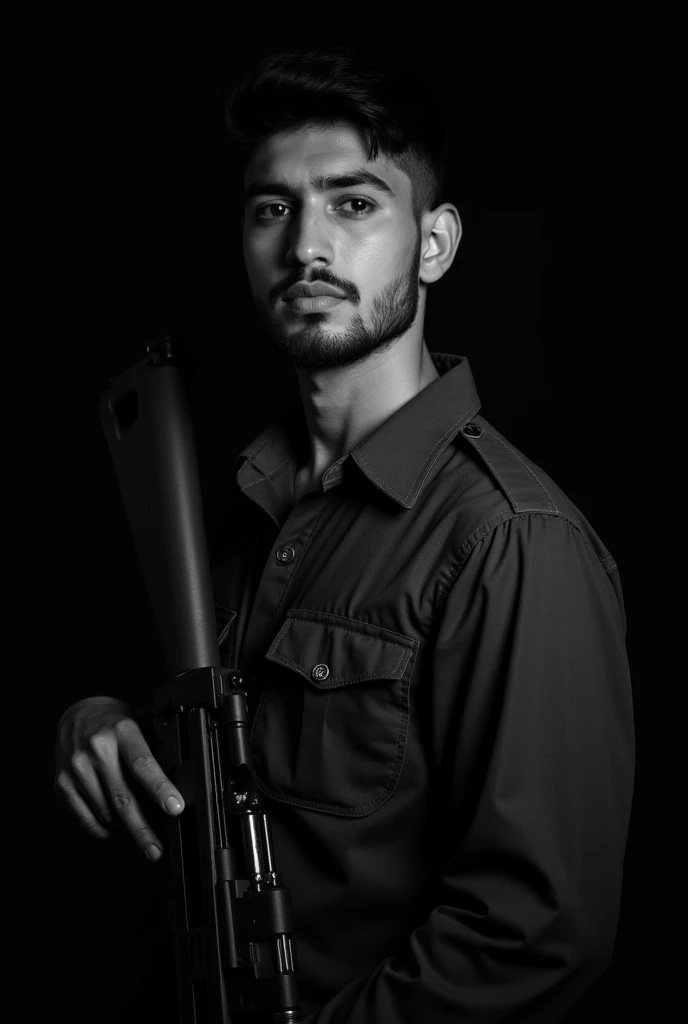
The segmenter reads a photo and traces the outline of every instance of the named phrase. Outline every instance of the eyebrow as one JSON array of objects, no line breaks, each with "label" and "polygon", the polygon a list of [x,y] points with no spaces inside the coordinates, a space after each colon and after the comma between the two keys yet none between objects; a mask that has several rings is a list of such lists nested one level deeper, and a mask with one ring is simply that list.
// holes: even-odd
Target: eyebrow
[{"label": "eyebrow", "polygon": [[[319,193],[360,185],[364,185],[396,199],[396,194],[385,181],[373,173],[363,168],[357,168],[338,175],[318,175],[311,178],[310,183],[313,189]],[[254,197],[267,194],[273,194],[295,199],[299,197],[299,192],[284,181],[277,180],[273,181],[256,181],[247,188],[244,198],[245,203]]]}]

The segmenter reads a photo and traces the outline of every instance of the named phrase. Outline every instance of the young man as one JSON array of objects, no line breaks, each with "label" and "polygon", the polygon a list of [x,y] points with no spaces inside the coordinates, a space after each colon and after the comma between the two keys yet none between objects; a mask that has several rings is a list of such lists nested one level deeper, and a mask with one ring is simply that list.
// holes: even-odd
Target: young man
[{"label": "young man", "polygon": [[[422,332],[427,288],[450,268],[462,234],[458,210],[441,199],[443,147],[441,119],[422,83],[354,53],[339,50],[268,57],[233,94],[229,126],[243,160],[243,253],[260,321],[298,376],[302,403],[259,436],[236,460],[236,500],[218,547],[213,577],[224,664],[239,665],[253,680],[249,695],[256,774],[271,818],[278,866],[293,899],[303,1009],[309,1024],[378,1024],[562,1020],[611,963],[633,782],[634,738],[623,604],[617,565],[593,529],[556,484],[485,420],[466,358],[429,352]],[[102,837],[115,811],[154,860],[162,845],[146,821],[144,790],[172,814],[181,797],[158,766],[127,704],[99,696],[66,711],[58,736],[57,790],[86,827]]]}]

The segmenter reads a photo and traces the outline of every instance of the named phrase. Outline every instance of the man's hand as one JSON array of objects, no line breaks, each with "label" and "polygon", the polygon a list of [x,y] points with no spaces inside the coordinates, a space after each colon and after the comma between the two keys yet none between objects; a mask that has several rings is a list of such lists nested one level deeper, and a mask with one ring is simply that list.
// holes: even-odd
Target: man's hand
[{"label": "man's hand", "polygon": [[[54,783],[56,794],[89,833],[102,840],[109,836],[111,826],[117,815],[142,851],[152,860],[158,860],[162,853],[162,844],[143,816],[137,798],[138,790],[130,788],[133,777],[167,814],[176,815],[184,809],[183,798],[155,760],[129,705],[117,699],[103,696],[84,699],[72,705],[62,716],[58,725],[56,741],[56,773]],[[123,771],[122,760],[129,770],[128,778]]]}]

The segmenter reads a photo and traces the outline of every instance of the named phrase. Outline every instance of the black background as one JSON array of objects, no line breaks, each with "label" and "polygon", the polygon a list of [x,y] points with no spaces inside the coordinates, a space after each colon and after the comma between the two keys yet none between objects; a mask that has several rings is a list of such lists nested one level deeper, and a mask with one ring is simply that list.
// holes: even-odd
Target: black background
[{"label": "black background", "polygon": [[[682,260],[682,5],[429,5],[303,5],[150,6],[16,5],[6,18],[5,353],[5,563],[10,609],[5,621],[5,820],[10,852],[4,888],[8,913],[12,1019],[30,1019],[39,1012],[77,1020],[135,1020],[123,1007],[140,974],[159,971],[160,994],[171,981],[153,957],[157,870],[120,838],[102,845],[83,835],[53,797],[52,749],[56,720],[70,702],[93,691],[132,697],[160,680],[160,658],[98,416],[98,397],[107,379],[139,358],[147,341],[164,330],[183,336],[201,363],[191,388],[208,533],[212,539],[227,505],[233,453],[297,397],[295,382],[275,358],[254,317],[233,208],[221,114],[224,90],[239,68],[267,50],[346,42],[402,52],[436,83],[451,111],[447,197],[462,214],[464,234],[454,266],[429,292],[425,336],[431,349],[468,355],[486,417],[559,482],[592,523],[619,563],[626,601],[638,747],[636,786],[615,965],[591,996],[590,1014],[615,1020],[640,1009],[645,1020],[667,1020],[677,992],[680,883],[677,668],[668,658],[670,600],[658,572],[676,559],[674,481],[662,458],[667,439],[664,391],[683,346],[678,296]],[[153,1020],[151,1003],[139,1019]]]}]

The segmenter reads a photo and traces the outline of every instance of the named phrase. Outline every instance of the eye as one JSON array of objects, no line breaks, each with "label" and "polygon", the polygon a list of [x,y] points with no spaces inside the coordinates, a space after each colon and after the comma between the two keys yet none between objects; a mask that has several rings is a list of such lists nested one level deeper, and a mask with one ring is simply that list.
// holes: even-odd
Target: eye
[{"label": "eye", "polygon": [[369,215],[374,210],[375,206],[370,200],[360,197],[355,197],[344,201],[342,205],[349,203],[356,204],[363,204],[369,209],[365,210],[355,210],[351,212],[358,218]]},{"label": "eye", "polygon": [[256,212],[256,218],[260,220],[281,219],[285,219],[282,217],[272,217],[266,215],[267,211],[276,208],[288,209],[285,204],[277,202],[273,202],[257,209]]},{"label": "eye", "polygon": [[[376,206],[371,200],[361,197],[352,197],[341,202],[335,209],[340,209],[347,204],[362,204],[366,209],[355,209],[347,212],[356,219],[362,219],[370,215],[375,210]],[[290,209],[286,204],[279,202],[273,202],[260,207],[256,211],[256,219],[264,221],[285,219],[284,215],[280,214],[275,217],[267,212],[278,209],[284,211]]]}]

